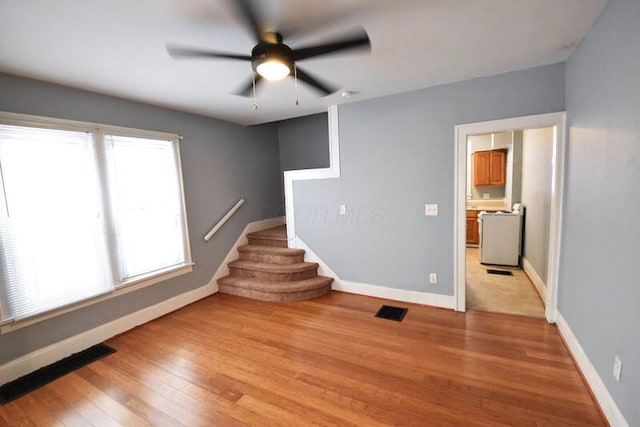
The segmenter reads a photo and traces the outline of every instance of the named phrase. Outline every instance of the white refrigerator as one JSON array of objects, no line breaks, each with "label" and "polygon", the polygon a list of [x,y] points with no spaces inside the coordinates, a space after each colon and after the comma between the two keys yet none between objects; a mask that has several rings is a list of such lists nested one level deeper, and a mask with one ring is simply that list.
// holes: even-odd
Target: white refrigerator
[{"label": "white refrigerator", "polygon": [[524,207],[515,203],[513,212],[483,212],[479,215],[480,227],[480,262],[483,264],[490,264],[510,266],[519,266],[520,256],[521,255]]}]

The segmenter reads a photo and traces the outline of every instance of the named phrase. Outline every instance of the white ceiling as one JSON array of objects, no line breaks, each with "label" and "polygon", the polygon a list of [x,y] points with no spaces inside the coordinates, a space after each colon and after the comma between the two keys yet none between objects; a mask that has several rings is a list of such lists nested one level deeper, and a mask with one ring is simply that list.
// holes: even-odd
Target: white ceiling
[{"label": "white ceiling", "polygon": [[356,94],[350,98],[342,98],[339,93],[321,98],[301,83],[299,90],[300,106],[294,106],[294,79],[265,84],[258,93],[258,111],[251,110],[251,100],[229,94],[247,81],[251,71],[250,63],[230,60],[172,60],[164,49],[167,42],[244,54],[249,54],[254,42],[227,0],[0,0],[0,71],[34,78],[218,118],[246,125],[262,123],[324,111],[329,105],[376,97],[440,84],[564,61],[572,52],[604,8],[606,0],[259,0],[260,5],[274,28],[307,29],[304,35],[284,40],[293,48],[327,40],[360,24],[368,31],[372,44],[371,54],[350,52],[299,62],[300,66]]}]

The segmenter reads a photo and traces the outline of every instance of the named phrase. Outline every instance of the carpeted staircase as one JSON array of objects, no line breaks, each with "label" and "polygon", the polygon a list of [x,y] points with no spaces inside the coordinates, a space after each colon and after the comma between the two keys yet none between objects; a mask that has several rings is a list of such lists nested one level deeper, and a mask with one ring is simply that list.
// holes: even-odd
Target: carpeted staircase
[{"label": "carpeted staircase", "polygon": [[228,264],[230,275],[218,280],[219,288],[221,293],[236,295],[259,300],[283,302],[306,300],[327,294],[331,291],[332,278],[317,275],[318,263],[304,262],[304,250],[287,248],[286,225],[252,233],[247,235],[249,244],[237,248],[241,258]]}]

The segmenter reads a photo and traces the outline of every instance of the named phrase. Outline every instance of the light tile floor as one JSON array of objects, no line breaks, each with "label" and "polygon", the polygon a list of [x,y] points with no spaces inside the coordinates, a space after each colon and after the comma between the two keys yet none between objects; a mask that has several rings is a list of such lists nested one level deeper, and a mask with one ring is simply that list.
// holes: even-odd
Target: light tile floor
[{"label": "light tile floor", "polygon": [[[479,248],[466,248],[466,305],[467,309],[520,315],[544,318],[544,306],[532,283],[523,270],[517,267],[487,266],[479,263]],[[504,276],[489,274],[485,270],[492,269],[509,270],[513,272],[514,276]]]}]

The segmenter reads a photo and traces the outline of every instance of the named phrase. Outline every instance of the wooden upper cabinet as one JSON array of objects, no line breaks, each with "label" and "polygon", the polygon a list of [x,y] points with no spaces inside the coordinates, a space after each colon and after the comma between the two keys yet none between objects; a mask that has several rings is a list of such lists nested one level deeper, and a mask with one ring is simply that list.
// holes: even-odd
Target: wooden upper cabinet
[{"label": "wooden upper cabinet", "polygon": [[490,160],[489,151],[479,151],[473,153],[473,181],[475,186],[484,185],[489,185],[490,179]]},{"label": "wooden upper cabinet", "polygon": [[506,150],[492,150],[488,151],[480,151],[472,153],[473,161],[473,182],[475,186],[500,185],[505,185],[506,179]]},{"label": "wooden upper cabinet", "polygon": [[490,170],[489,185],[505,185],[506,169],[506,150],[494,150],[489,152],[490,154]]}]

